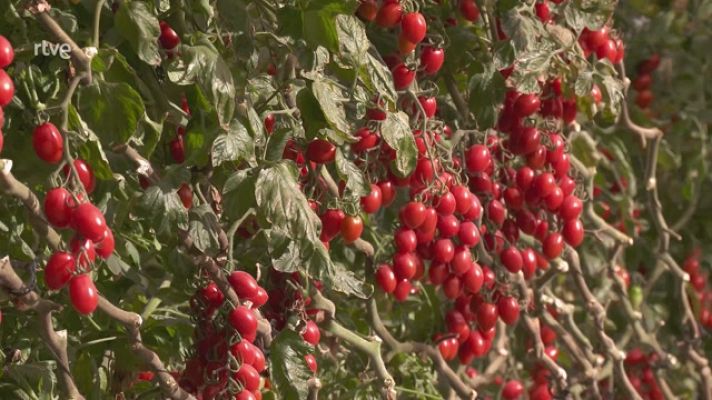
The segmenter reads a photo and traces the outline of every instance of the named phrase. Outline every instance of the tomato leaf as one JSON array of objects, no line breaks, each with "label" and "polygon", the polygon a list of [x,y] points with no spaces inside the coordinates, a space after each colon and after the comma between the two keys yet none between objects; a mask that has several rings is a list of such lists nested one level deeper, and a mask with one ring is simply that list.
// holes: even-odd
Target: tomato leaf
[{"label": "tomato leaf", "polygon": [[227,133],[220,134],[214,141],[212,145],[211,156],[212,165],[216,167],[225,162],[243,160],[247,161],[254,166],[255,162],[254,143],[243,124],[236,120],[233,120]]},{"label": "tomato leaf", "polygon": [[148,3],[139,1],[131,1],[129,2],[121,2],[115,16],[115,24],[119,33],[127,40],[130,46],[140,59],[150,65],[157,66],[161,64],[161,58],[158,47],[158,40],[160,33],[159,21],[149,8]]},{"label": "tomato leaf", "polygon": [[84,119],[89,127],[101,140],[103,144],[124,143],[137,133],[139,123],[145,114],[145,107],[141,96],[129,85],[125,83],[116,83],[101,81],[97,81],[79,91],[78,112]]},{"label": "tomato leaf", "polygon": [[472,75],[469,84],[469,102],[470,108],[475,116],[478,128],[482,130],[494,127],[497,120],[499,105],[503,102],[506,91],[505,82],[501,74],[496,70],[492,64],[486,64],[481,72],[476,73]]},{"label": "tomato leaf", "polygon": [[389,113],[386,118],[381,127],[381,136],[388,144],[392,148],[396,150],[396,171],[402,176],[408,176],[414,171],[417,159],[418,152],[412,132],[408,123],[408,117],[404,112],[400,111],[396,113]]},{"label": "tomato leaf", "polygon": [[335,165],[339,178],[345,182],[344,194],[344,198],[350,201],[359,201],[360,197],[364,196],[370,193],[370,185],[362,170],[357,167],[354,163],[345,157],[341,149],[338,149],[336,154]]},{"label": "tomato leaf", "polygon": [[305,360],[305,356],[311,353],[312,349],[297,332],[289,329],[284,329],[275,337],[270,347],[270,360],[269,367],[270,377],[276,392],[279,393],[282,399],[287,400],[306,399],[309,391],[308,385],[308,381],[313,374],[308,368]]}]

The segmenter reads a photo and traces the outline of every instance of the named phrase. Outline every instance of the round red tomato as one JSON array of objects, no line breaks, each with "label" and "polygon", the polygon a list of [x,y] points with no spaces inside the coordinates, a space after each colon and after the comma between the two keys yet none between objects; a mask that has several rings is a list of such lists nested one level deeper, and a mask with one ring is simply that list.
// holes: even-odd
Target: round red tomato
[{"label": "round red tomato", "polygon": [[315,346],[320,342],[320,337],[321,337],[319,328],[314,321],[308,320],[305,327],[301,334],[303,339],[308,343]]},{"label": "round red tomato", "polygon": [[502,395],[503,399],[508,400],[515,400],[520,399],[524,392],[524,387],[520,381],[516,380],[508,380],[504,385],[502,391]]},{"label": "round red tomato", "polygon": [[71,195],[64,187],[59,187],[48,190],[43,205],[43,209],[48,222],[57,228],[63,228],[69,225],[72,212],[70,207]]},{"label": "round red tomato", "polygon": [[377,213],[382,204],[383,198],[381,188],[375,184],[370,184],[371,191],[368,195],[361,198],[361,206],[363,211],[369,214]]},{"label": "round red tomato", "polygon": [[257,319],[253,311],[246,307],[242,306],[238,306],[231,311],[228,317],[228,321],[233,328],[245,339],[248,339],[255,336],[257,329]]},{"label": "round red tomato", "polygon": [[204,303],[212,307],[219,307],[224,301],[224,296],[215,282],[211,281],[205,287],[200,290],[200,295],[203,299]]},{"label": "round red tomato", "polygon": [[356,12],[359,17],[363,20],[367,22],[371,22],[376,18],[378,11],[378,7],[375,0],[362,0]]},{"label": "round red tomato", "polygon": [[188,184],[183,183],[178,190],[177,193],[182,203],[186,209],[191,209],[193,202],[193,194],[192,190]]},{"label": "round red tomato", "polygon": [[13,81],[10,77],[4,70],[0,69],[0,107],[4,107],[8,105],[11,101],[14,96],[15,88]]},{"label": "round red tomato", "polygon": [[64,287],[71,278],[76,268],[76,260],[71,254],[64,252],[57,252],[52,255],[48,261],[44,271],[44,278],[46,286],[51,290],[58,290]]},{"label": "round red tomato", "polygon": [[401,63],[392,68],[392,72],[394,83],[396,90],[403,90],[407,88],[411,85],[415,78],[416,72],[405,65],[406,64]]},{"label": "round red tomato", "polygon": [[352,150],[357,153],[362,153],[369,150],[375,148],[379,144],[380,140],[379,136],[377,134],[366,127],[363,127],[355,132],[355,135],[359,140],[351,145]]},{"label": "round red tomato", "polygon": [[174,139],[170,141],[169,146],[171,156],[174,161],[179,164],[183,163],[185,160],[185,148],[183,136],[177,135]]},{"label": "round red tomato", "polygon": [[412,229],[418,228],[425,221],[426,217],[426,208],[424,204],[420,202],[412,201],[408,203],[401,209],[399,214],[401,222],[408,227]]},{"label": "round red tomato", "polygon": [[91,278],[88,274],[81,274],[72,278],[69,284],[69,294],[71,302],[76,311],[85,315],[91,314],[96,308],[98,304],[98,292]]},{"label": "round red tomato", "polygon": [[340,227],[340,231],[345,243],[349,244],[354,242],[359,239],[364,229],[364,225],[363,221],[360,216],[346,216],[343,220]]},{"label": "round red tomato", "polygon": [[318,369],[318,365],[315,356],[311,354],[308,354],[304,356],[307,367],[314,373],[316,373]]},{"label": "round red tomato", "polygon": [[259,285],[255,278],[250,274],[244,271],[234,271],[228,276],[228,280],[232,287],[235,291],[239,298],[251,300],[258,294]]},{"label": "round red tomato", "polygon": [[562,234],[564,239],[569,245],[573,247],[577,247],[583,242],[584,236],[584,228],[582,223],[580,219],[570,219],[564,223],[562,230]]},{"label": "round red tomato", "polygon": [[108,259],[112,255],[115,248],[115,241],[113,233],[111,229],[107,228],[104,234],[103,239],[95,243],[95,250],[98,255],[104,259]]},{"label": "round red tomato", "polygon": [[401,22],[402,35],[411,43],[419,43],[426,37],[427,25],[424,16],[418,12],[411,12],[404,15]]},{"label": "round red tomato", "polygon": [[259,374],[255,368],[248,364],[242,364],[234,376],[235,380],[242,384],[244,388],[250,391],[254,391],[259,389],[260,378]]},{"label": "round red tomato", "polygon": [[246,389],[243,389],[243,390],[236,394],[235,396],[235,400],[257,400],[254,394],[250,391]]},{"label": "round red tomato", "polygon": [[390,2],[388,3],[384,3],[379,10],[375,18],[375,22],[380,26],[386,28],[391,28],[396,26],[402,17],[402,7],[399,3],[395,2]]},{"label": "round red tomato", "polygon": [[[84,160],[80,159],[75,159],[73,163],[80,181],[84,187],[87,193],[91,194],[94,190],[96,185],[95,177],[91,168]],[[63,169],[65,176],[70,176],[72,173],[70,166],[65,166]]]},{"label": "round red tomato", "polygon": [[491,303],[483,302],[477,307],[476,313],[477,321],[480,331],[486,331],[494,327],[496,323],[498,315],[498,311],[496,305]]},{"label": "round red tomato", "polygon": [[508,247],[500,252],[500,260],[506,269],[512,273],[516,273],[521,270],[523,262],[522,256],[519,250],[514,247]]},{"label": "round red tomato", "polygon": [[38,157],[42,160],[49,163],[54,164],[58,163],[63,157],[63,150],[64,146],[63,141],[63,137],[55,125],[49,122],[46,122],[36,127],[34,131],[32,140],[34,149]]},{"label": "round red tomato", "polygon": [[89,266],[89,264],[94,262],[96,258],[96,253],[94,243],[90,240],[83,238],[81,238],[75,235],[70,241],[69,244],[70,249],[73,255],[78,262],[80,266],[85,267]]},{"label": "round red tomato", "polygon": [[336,209],[329,209],[320,217],[322,224],[322,231],[321,236],[322,240],[329,241],[335,237],[339,234],[342,222],[346,216],[342,210]]},{"label": "round red tomato", "polygon": [[13,61],[14,57],[14,50],[11,44],[4,36],[0,35],[0,69],[4,69],[10,65]]},{"label": "round red tomato", "polygon": [[180,44],[180,38],[176,31],[171,28],[167,23],[162,21],[160,24],[160,32],[159,41],[162,48],[168,50],[172,50]]},{"label": "round red tomato", "polygon": [[479,19],[480,13],[479,9],[476,4],[474,0],[459,0],[459,9],[463,17],[468,21],[475,22]]},{"label": "round red tomato", "polygon": [[267,133],[267,134],[271,134],[273,132],[276,119],[274,115],[270,113],[265,117],[264,122],[265,129]]},{"label": "round red tomato", "polygon": [[501,296],[497,302],[497,310],[500,318],[508,325],[513,325],[517,320],[519,316],[520,311],[520,307],[518,301],[514,297],[508,296]]},{"label": "round red tomato", "polygon": [[551,260],[557,258],[562,252],[564,248],[564,240],[561,234],[557,232],[553,232],[546,236],[546,237],[542,243],[542,250],[547,259]]},{"label": "round red tomato", "polygon": [[387,264],[383,264],[377,269],[375,278],[378,285],[383,291],[387,293],[391,293],[395,291],[397,283],[396,277],[391,267]]},{"label": "round red tomato", "polygon": [[435,75],[441,68],[444,62],[445,53],[443,49],[430,46],[424,46],[421,51],[420,61],[420,65],[423,69],[424,72],[428,75]]},{"label": "round red tomato", "polygon": [[76,207],[72,212],[70,224],[80,234],[86,238],[95,242],[101,241],[104,237],[107,227],[105,219],[100,210],[91,203],[83,203]]},{"label": "round red tomato", "polygon": [[306,156],[307,160],[320,164],[332,162],[335,158],[336,154],[336,147],[331,143],[327,140],[323,139],[314,139],[309,143],[307,147]]}]

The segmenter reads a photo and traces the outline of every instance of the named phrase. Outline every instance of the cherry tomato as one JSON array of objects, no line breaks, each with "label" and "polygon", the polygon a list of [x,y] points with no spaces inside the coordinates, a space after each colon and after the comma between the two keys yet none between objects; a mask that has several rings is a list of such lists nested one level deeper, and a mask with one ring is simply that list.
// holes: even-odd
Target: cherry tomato
[{"label": "cherry tomato", "polygon": [[43,205],[43,210],[48,221],[56,228],[64,228],[69,225],[72,212],[70,207],[71,195],[65,188],[59,187],[48,190]]},{"label": "cherry tomato", "polygon": [[303,339],[308,343],[315,346],[320,342],[320,331],[317,325],[314,321],[308,320],[305,327],[301,334]]},{"label": "cherry tomato", "polygon": [[4,36],[0,35],[0,69],[4,69],[8,67],[13,61],[14,57],[14,50],[11,44]]},{"label": "cherry tomato", "polygon": [[76,267],[76,259],[71,254],[64,252],[56,252],[49,259],[45,268],[44,275],[45,285],[51,290],[58,290],[64,287],[67,283],[71,279]]},{"label": "cherry tomato", "polygon": [[331,143],[327,140],[323,139],[315,139],[309,143],[307,147],[306,156],[307,160],[320,164],[332,162],[335,158],[336,152],[336,147]]},{"label": "cherry tomato", "polygon": [[63,137],[55,125],[49,122],[46,122],[36,127],[34,131],[32,140],[34,149],[38,157],[44,161],[52,164],[56,164],[63,158],[63,147],[64,149]]},{"label": "cherry tomato", "polygon": [[359,17],[363,20],[367,22],[373,21],[376,17],[378,13],[378,7],[375,0],[361,0],[358,8],[356,12]]},{"label": "cherry tomato", "polygon": [[395,291],[397,284],[396,276],[391,267],[387,264],[383,264],[377,269],[375,278],[378,285],[385,293],[392,293]]},{"label": "cherry tomato", "polygon": [[431,46],[423,46],[421,52],[420,61],[420,65],[425,73],[425,74],[430,75],[435,75],[441,68],[444,62],[445,57],[445,53],[444,49]]},{"label": "cherry tomato", "polygon": [[172,50],[180,44],[180,38],[176,31],[171,28],[166,22],[162,21],[160,24],[161,26],[159,40],[162,48],[168,50]]},{"label": "cherry tomato", "polygon": [[91,314],[96,308],[98,304],[98,292],[91,278],[88,274],[81,274],[72,278],[69,284],[69,294],[71,302],[76,311],[85,315]]},{"label": "cherry tomato", "polygon": [[186,209],[191,209],[193,202],[193,194],[192,190],[188,184],[183,183],[178,190],[177,193],[182,203]]},{"label": "cherry tomato", "polygon": [[249,339],[255,336],[257,328],[257,319],[253,311],[246,307],[242,306],[238,306],[232,310],[228,316],[228,321],[233,328],[241,335],[244,340],[252,341]]},{"label": "cherry tomato", "polygon": [[[76,169],[79,179],[87,193],[90,194],[93,192],[96,186],[96,182],[94,174],[90,166],[84,160],[80,159],[75,159],[73,163],[75,169]],[[72,175],[71,167],[66,166],[63,169],[66,178]]]},{"label": "cherry tomato", "polygon": [[95,242],[101,241],[104,237],[107,226],[103,215],[100,210],[90,203],[83,203],[76,207],[72,212],[70,223],[73,228],[77,230],[77,232],[86,238]]},{"label": "cherry tomato", "polygon": [[377,213],[381,206],[383,201],[383,197],[381,189],[378,185],[374,184],[370,184],[371,192],[367,195],[361,198],[361,206],[363,211],[369,214]]},{"label": "cherry tomato", "polygon": [[396,90],[402,90],[407,88],[411,85],[415,78],[416,72],[405,65],[401,63],[395,66],[392,70],[393,77],[394,83]]},{"label": "cherry tomato", "polygon": [[95,250],[98,255],[102,258],[107,259],[112,255],[115,248],[115,241],[113,233],[111,229],[107,228],[102,239],[98,242],[95,243]]},{"label": "cherry tomato", "polygon": [[252,300],[257,295],[260,286],[254,277],[246,271],[233,271],[228,277],[228,281],[239,298],[243,299]]},{"label": "cherry tomato", "polygon": [[410,42],[416,44],[421,42],[425,38],[427,29],[427,24],[423,15],[418,12],[411,12],[406,14],[402,17],[401,24],[402,35]]},{"label": "cherry tomato", "polygon": [[360,216],[346,216],[343,220],[340,227],[340,232],[346,244],[352,243],[359,239],[364,229],[364,225],[363,221]]},{"label": "cherry tomato", "polygon": [[398,3],[389,2],[391,3],[384,3],[379,10],[375,18],[375,22],[380,26],[386,28],[391,28],[396,26],[401,19],[403,11],[402,6]]},{"label": "cherry tomato", "polygon": [[11,101],[14,96],[15,88],[13,81],[10,77],[4,70],[0,69],[0,107],[4,107],[8,105]]}]

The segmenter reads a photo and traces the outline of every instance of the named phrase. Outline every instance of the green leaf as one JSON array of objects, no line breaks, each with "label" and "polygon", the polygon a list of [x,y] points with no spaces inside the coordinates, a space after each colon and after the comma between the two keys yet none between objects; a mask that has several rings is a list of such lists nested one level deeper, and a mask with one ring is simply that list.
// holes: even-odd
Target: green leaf
[{"label": "green leaf", "polygon": [[130,139],[137,131],[139,122],[143,119],[145,112],[145,107],[141,97],[131,86],[125,83],[112,83],[99,80],[95,80],[93,84],[80,90],[77,104],[79,113],[84,119],[89,127],[101,140],[103,144],[124,143]]},{"label": "green leaf", "polygon": [[224,215],[231,220],[235,220],[244,215],[246,211],[255,206],[256,202],[254,194],[255,192],[255,184],[256,178],[251,174],[253,170],[239,170],[231,175],[224,184],[222,192],[223,196],[224,211]]},{"label": "green leaf", "polygon": [[290,329],[283,329],[275,338],[272,342],[270,348],[270,358],[269,369],[271,381],[274,385],[274,391],[280,394],[282,399],[287,400],[306,399],[309,391],[308,385],[308,381],[313,375],[307,366],[305,360],[305,356],[312,353],[312,349],[304,340],[300,334]]},{"label": "green leaf", "polygon": [[[344,91],[339,87],[337,83],[327,78],[322,78],[312,83],[311,88],[313,95],[319,104],[323,114],[329,126],[336,130],[343,135],[348,137],[348,133],[350,129],[343,103],[346,98]],[[340,138],[341,140],[336,142],[343,145],[344,139]]]},{"label": "green leaf", "polygon": [[413,135],[408,122],[408,117],[404,112],[400,111],[396,113],[389,113],[386,119],[381,126],[381,136],[391,148],[396,149],[396,171],[402,176],[408,176],[413,172],[416,164],[418,152]]},{"label": "green leaf", "polygon": [[498,114],[498,107],[503,102],[506,91],[505,81],[501,74],[490,64],[486,64],[482,72],[477,73],[472,76],[469,83],[469,102],[470,108],[475,116],[478,128],[482,130],[494,127],[496,123]]},{"label": "green leaf", "polygon": [[95,176],[100,179],[105,180],[109,180],[113,179],[113,174],[107,158],[99,139],[93,131],[89,129],[87,125],[78,114],[74,106],[70,105],[69,110],[69,125],[71,128],[81,132],[84,142],[79,148],[79,153],[81,158],[89,163],[93,170]]},{"label": "green leaf", "polygon": [[157,232],[167,234],[175,234],[175,230],[176,226],[186,230],[188,223],[188,214],[175,189],[166,188],[161,185],[155,185],[148,188],[141,197],[140,202],[140,206],[145,213],[146,218],[156,230]]},{"label": "green leaf", "polygon": [[319,242],[321,223],[318,217],[310,207],[304,194],[297,186],[297,179],[298,173],[292,162],[282,161],[269,168],[260,171],[255,185],[255,198],[259,208],[258,217],[269,226],[287,233],[293,239],[301,239],[313,242]]},{"label": "green leaf", "polygon": [[335,163],[336,168],[339,178],[345,182],[344,194],[344,198],[353,201],[358,201],[361,197],[370,193],[370,184],[364,175],[363,171],[352,162],[345,157],[341,149],[338,149],[336,154]]},{"label": "green leaf", "polygon": [[336,28],[339,41],[339,49],[340,55],[354,66],[358,66],[364,64],[364,59],[370,47],[370,43],[368,39],[364,25],[359,19],[351,15],[338,15],[336,18]]},{"label": "green leaf", "polygon": [[227,133],[221,134],[215,139],[212,145],[211,157],[212,165],[216,167],[227,161],[247,160],[253,167],[255,163],[254,144],[244,125],[236,120],[231,123],[230,129]]},{"label": "green leaf", "polygon": [[311,90],[300,90],[297,96],[297,106],[299,109],[301,114],[306,137],[309,140],[313,139],[318,136],[319,132],[328,126],[326,118],[323,113],[320,105]]},{"label": "green leaf", "polygon": [[200,251],[214,256],[218,254],[219,248],[218,234],[221,229],[220,223],[209,204],[203,204],[199,206],[191,208],[189,215],[190,219],[189,226],[189,234],[193,241],[195,247]]},{"label": "green leaf", "polygon": [[283,158],[284,149],[288,140],[291,136],[291,129],[287,128],[280,128],[273,132],[270,136],[267,143],[267,148],[265,154],[265,159],[269,161],[277,161]]},{"label": "green leaf", "polygon": [[157,66],[161,64],[161,58],[158,47],[158,40],[160,33],[159,21],[149,8],[147,3],[140,1],[132,1],[128,2],[121,2],[114,19],[118,31],[128,42],[131,47],[141,60],[152,66]]},{"label": "green leaf", "polygon": [[174,60],[168,67],[167,71],[169,79],[174,83],[180,85],[189,85],[196,83],[217,113],[219,120],[220,126],[226,127],[232,119],[234,113],[236,93],[232,74],[227,64],[207,38],[202,38],[196,46],[182,45],[181,50],[181,57]]},{"label": "green leaf", "polygon": [[326,249],[320,240],[321,221],[310,207],[304,194],[297,186],[298,171],[291,161],[282,161],[269,168],[263,169],[259,172],[254,188],[258,217],[261,226],[269,229],[264,232],[268,240],[268,250],[274,268],[283,272],[302,271],[313,277],[322,281],[330,289],[363,298],[368,295],[363,283],[350,274],[346,274],[333,263]]},{"label": "green leaf", "polygon": [[365,65],[361,70],[361,78],[372,93],[372,94],[377,95],[391,103],[395,102],[397,96],[392,79],[392,75],[385,64],[382,62],[372,54],[376,51],[373,48],[367,55],[365,61]]},{"label": "green leaf", "polygon": [[332,12],[327,9],[323,10],[315,10],[307,11],[302,14],[303,22],[302,21],[304,39],[310,44],[312,48],[316,48],[321,45],[332,51],[338,51],[339,40]]}]

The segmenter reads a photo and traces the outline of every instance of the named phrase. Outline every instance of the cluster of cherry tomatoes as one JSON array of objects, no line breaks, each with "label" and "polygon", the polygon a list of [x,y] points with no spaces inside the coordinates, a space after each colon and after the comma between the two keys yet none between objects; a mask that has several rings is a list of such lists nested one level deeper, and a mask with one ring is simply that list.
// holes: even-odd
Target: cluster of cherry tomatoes
[{"label": "cluster of cherry tomatoes", "polygon": [[654,371],[655,366],[659,361],[658,357],[655,353],[645,354],[640,348],[633,348],[626,354],[625,365],[626,373],[632,385],[641,397],[645,400],[661,400],[665,398],[657,380]]},{"label": "cluster of cherry tomatoes", "polygon": [[[225,315],[219,313],[225,304],[224,294],[215,282],[211,281],[197,291],[191,302],[191,307],[196,318],[195,343],[194,353],[187,362],[184,370],[176,376],[181,388],[205,400],[224,398],[226,394],[233,395],[235,400],[253,400],[262,398],[261,388],[266,387],[267,382],[263,385],[260,374],[266,370],[266,361],[264,353],[254,342],[257,336],[258,317],[255,311],[268,301],[268,294],[257,282],[253,276],[244,271],[233,271],[227,279],[243,304],[234,307]],[[220,320],[225,317],[227,325]]]},{"label": "cluster of cherry tomatoes", "polygon": [[12,80],[5,70],[5,69],[13,63],[15,53],[12,45],[4,36],[0,35],[0,152],[2,152],[4,141],[2,130],[4,123],[4,115],[3,108],[5,107],[11,102],[14,95],[15,88]]},{"label": "cluster of cherry tomatoes", "polygon": [[[105,259],[109,258],[114,251],[115,243],[113,234],[106,221],[102,212],[85,197],[93,192],[95,185],[95,178],[89,165],[81,159],[75,159],[72,166],[66,164],[62,171],[66,186],[54,187],[47,192],[43,204],[43,210],[48,222],[57,229],[71,228],[75,233],[71,240],[67,251],[56,251],[49,259],[45,267],[44,279],[47,287],[51,290],[60,290],[69,284],[69,293],[72,304],[77,311],[83,314],[91,314],[98,304],[98,292],[91,278],[90,273],[95,263],[97,255]],[[48,163],[57,164],[64,158],[64,141],[62,135],[55,125],[49,122],[37,126],[33,134],[33,145],[39,158]],[[71,189],[75,171],[84,191]]]},{"label": "cluster of cherry tomatoes", "polygon": [[648,58],[639,62],[636,68],[637,75],[631,84],[632,88],[637,92],[635,102],[641,109],[646,110],[649,108],[654,99],[654,95],[651,89],[651,87],[653,80],[652,74],[658,67],[660,62],[660,58],[658,54],[653,54]]},{"label": "cluster of cherry tomatoes", "polygon": [[708,277],[706,273],[702,271],[700,262],[701,250],[697,247],[685,260],[682,266],[684,271],[688,273],[690,277],[690,283],[697,295],[699,306],[699,322],[708,329],[712,330],[712,290],[707,286]]}]

